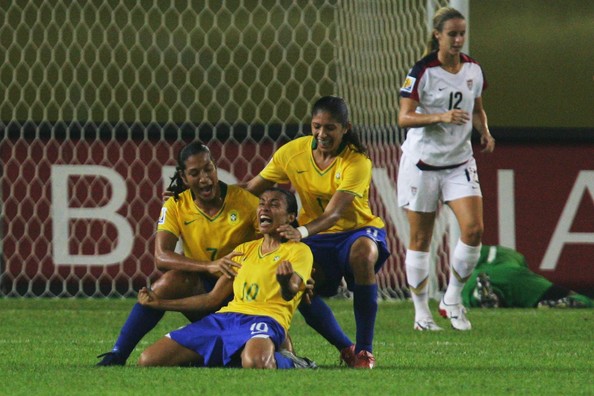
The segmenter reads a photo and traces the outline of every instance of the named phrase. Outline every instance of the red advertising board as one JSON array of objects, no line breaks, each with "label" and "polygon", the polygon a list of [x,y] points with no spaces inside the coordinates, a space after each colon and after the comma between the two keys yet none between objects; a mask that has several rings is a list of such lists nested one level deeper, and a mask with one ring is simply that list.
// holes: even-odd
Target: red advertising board
[{"label": "red advertising board", "polygon": [[[184,142],[146,139],[26,139],[19,137],[0,141],[0,153],[2,158],[3,256],[0,271],[1,295],[93,296],[108,295],[127,295],[158,275],[153,262],[155,224],[162,202],[161,192],[175,165],[175,155]],[[480,147],[474,147],[484,198],[485,244],[500,244],[514,248],[524,254],[532,270],[559,284],[589,295],[594,295],[594,145],[500,144],[493,154],[480,154]],[[384,269],[383,280],[388,287],[405,285],[403,266],[404,249],[397,231],[404,225],[393,222],[398,218],[395,192],[399,150],[397,146],[380,142],[369,146],[375,168],[371,202],[373,210],[386,221],[392,255]],[[208,142],[221,169],[240,182],[260,171],[272,154],[275,142],[271,140],[242,142],[229,140],[224,143],[214,141]]]},{"label": "red advertising board", "polygon": [[480,147],[475,147],[475,151],[484,199],[484,210],[485,226],[484,243],[511,245],[525,256],[531,269],[554,282],[589,295],[594,295],[594,144],[508,144],[499,144],[493,154],[480,154]]}]

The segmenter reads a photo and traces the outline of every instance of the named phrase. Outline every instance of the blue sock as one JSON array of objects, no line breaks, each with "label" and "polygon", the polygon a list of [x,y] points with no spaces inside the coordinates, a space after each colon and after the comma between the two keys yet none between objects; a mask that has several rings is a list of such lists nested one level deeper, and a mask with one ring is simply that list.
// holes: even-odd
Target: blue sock
[{"label": "blue sock", "polygon": [[356,345],[355,352],[357,353],[362,350],[372,352],[372,345],[376,316],[378,308],[377,297],[377,284],[369,285],[359,285],[355,284],[354,289],[354,310],[356,326]]},{"label": "blue sock", "polygon": [[148,332],[154,328],[164,315],[165,311],[162,311],[140,305],[139,303],[136,303],[132,309],[120,332],[120,334],[112,350],[113,352],[117,352],[127,359],[130,355],[138,343]]},{"label": "blue sock", "polygon": [[274,352],[274,354],[277,366],[277,369],[291,369],[295,368],[294,362],[289,358],[284,356],[278,352]]},{"label": "blue sock", "polygon": [[331,310],[321,297],[316,295],[312,298],[311,305],[303,301],[299,306],[299,310],[308,325],[309,325],[340,351],[344,348],[352,345],[352,342],[342,330]]}]

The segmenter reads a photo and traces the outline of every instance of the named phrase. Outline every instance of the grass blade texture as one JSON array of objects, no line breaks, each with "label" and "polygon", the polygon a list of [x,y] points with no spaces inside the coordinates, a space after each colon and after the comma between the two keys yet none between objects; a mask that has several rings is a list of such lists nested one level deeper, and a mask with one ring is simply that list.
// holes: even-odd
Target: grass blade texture
[{"label": "grass blade texture", "polygon": [[[96,355],[110,350],[135,300],[129,299],[0,299],[0,395],[173,395],[177,394],[240,395],[252,394],[263,395],[388,395],[513,394],[594,395],[594,309],[472,309],[468,315],[474,328],[468,332],[453,331],[447,321],[435,315],[436,322],[445,328],[442,332],[413,332],[413,308],[411,302],[380,302],[373,349],[378,365],[372,370],[355,370],[339,366],[338,351],[305,324],[300,314],[296,313],[291,332],[297,354],[311,358],[321,367],[317,370],[262,370],[136,367],[136,362],[142,350],[169,331],[186,324],[185,318],[179,313],[167,313],[158,326],[141,341],[125,367],[95,367]],[[354,340],[355,330],[351,300],[328,300],[346,333]]]}]

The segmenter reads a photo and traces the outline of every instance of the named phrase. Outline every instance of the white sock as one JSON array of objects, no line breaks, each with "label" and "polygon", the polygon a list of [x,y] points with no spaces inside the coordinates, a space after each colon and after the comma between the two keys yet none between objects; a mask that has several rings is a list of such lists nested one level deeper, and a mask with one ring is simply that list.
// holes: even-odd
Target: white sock
[{"label": "white sock", "polygon": [[466,244],[459,240],[458,241],[454,251],[453,258],[450,268],[449,282],[443,299],[444,303],[451,305],[458,304],[462,302],[461,293],[466,281],[474,269],[480,257],[481,245],[475,246],[466,245]]},{"label": "white sock", "polygon": [[424,252],[407,250],[405,261],[405,265],[407,280],[411,293],[411,297],[413,301],[415,310],[415,321],[433,318],[428,305],[429,300],[428,289],[429,273],[430,257],[428,252]]}]

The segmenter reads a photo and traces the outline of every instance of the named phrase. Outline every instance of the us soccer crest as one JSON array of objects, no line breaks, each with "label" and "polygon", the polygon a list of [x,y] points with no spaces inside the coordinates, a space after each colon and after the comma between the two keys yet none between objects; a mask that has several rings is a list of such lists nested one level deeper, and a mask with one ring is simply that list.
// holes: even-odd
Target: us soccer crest
[{"label": "us soccer crest", "polygon": [[471,90],[473,86],[473,81],[474,80],[470,79],[466,81],[468,89]]}]

